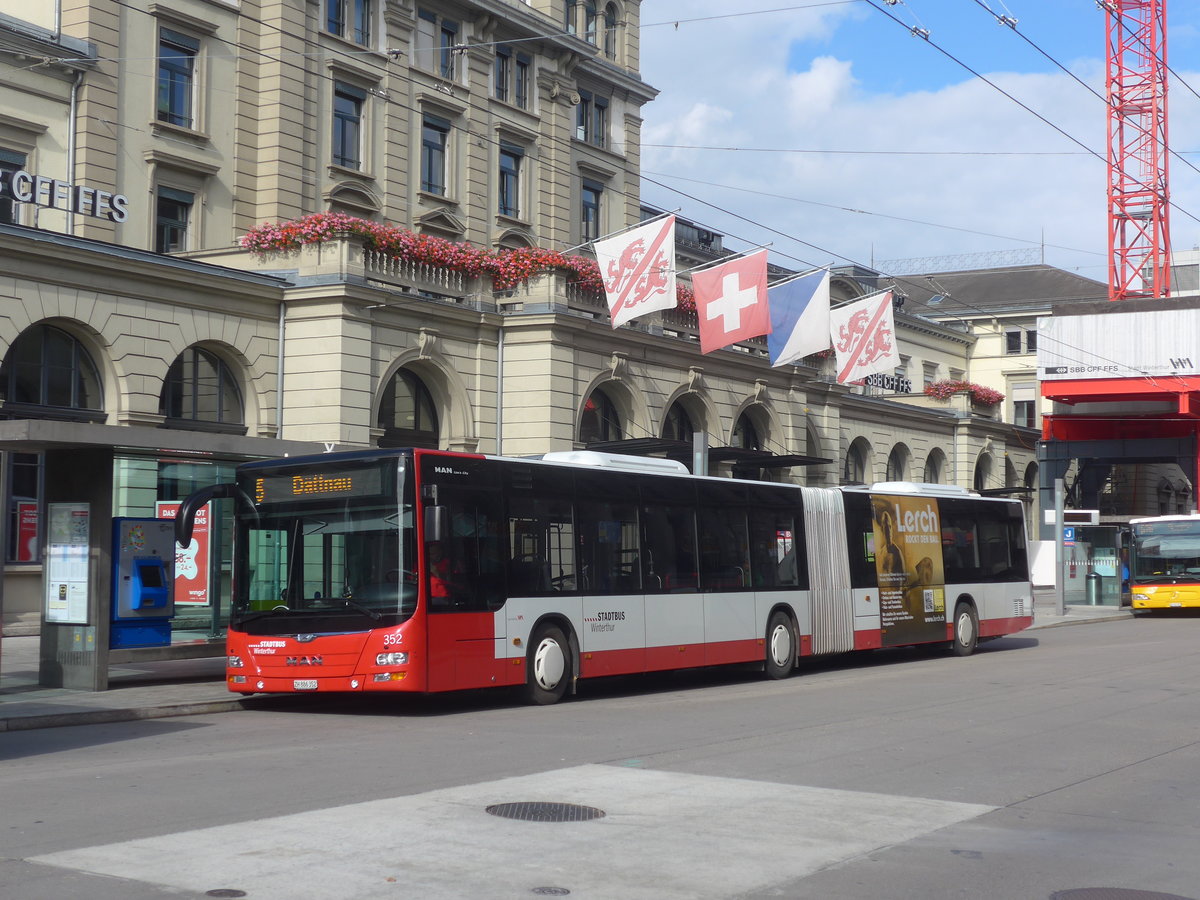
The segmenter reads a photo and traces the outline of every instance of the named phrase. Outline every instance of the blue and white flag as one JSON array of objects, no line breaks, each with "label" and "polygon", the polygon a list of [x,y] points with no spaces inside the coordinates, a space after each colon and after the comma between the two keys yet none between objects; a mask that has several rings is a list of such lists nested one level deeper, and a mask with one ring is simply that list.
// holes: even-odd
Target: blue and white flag
[{"label": "blue and white flag", "polygon": [[814,272],[768,288],[768,301],[772,330],[768,335],[768,349],[771,366],[776,367],[793,363],[806,356],[830,348],[830,274],[828,270],[819,270]]}]

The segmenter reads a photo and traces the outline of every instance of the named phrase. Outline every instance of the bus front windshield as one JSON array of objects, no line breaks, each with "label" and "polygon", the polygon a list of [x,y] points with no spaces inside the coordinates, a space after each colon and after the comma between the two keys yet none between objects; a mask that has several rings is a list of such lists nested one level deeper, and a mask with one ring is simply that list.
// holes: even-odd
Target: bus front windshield
[{"label": "bus front windshield", "polygon": [[1200,523],[1177,521],[1140,524],[1133,525],[1134,549],[1134,567],[1131,578],[1133,583],[1171,583],[1200,581]]},{"label": "bus front windshield", "polygon": [[241,523],[244,552],[231,626],[258,633],[355,631],[395,624],[410,617],[416,607],[416,581],[410,569],[416,560],[411,510],[379,505],[377,500],[368,504],[346,502],[327,506],[306,504],[303,510],[291,507],[274,514],[265,510]]}]

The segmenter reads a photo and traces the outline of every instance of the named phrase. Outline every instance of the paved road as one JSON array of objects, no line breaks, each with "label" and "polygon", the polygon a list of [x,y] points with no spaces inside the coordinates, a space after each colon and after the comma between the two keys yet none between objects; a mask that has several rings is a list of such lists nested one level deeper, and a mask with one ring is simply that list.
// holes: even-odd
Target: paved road
[{"label": "paved road", "polygon": [[[892,651],[845,662],[808,664],[800,676],[780,684],[740,670],[612,681],[591,686],[579,700],[548,708],[527,708],[493,693],[424,700],[316,704],[300,713],[293,703],[238,713],[0,734],[0,834],[4,835],[0,896],[143,900],[237,890],[252,898],[530,897],[543,888],[591,898],[1050,898],[1055,892],[1086,888],[1133,889],[1200,899],[1200,783],[1197,779],[1200,687],[1196,687],[1198,618],[1181,616],[1039,630],[988,644],[968,660],[925,651]],[[604,817],[574,822],[516,821],[486,814],[489,805],[532,802],[599,809]]]}]

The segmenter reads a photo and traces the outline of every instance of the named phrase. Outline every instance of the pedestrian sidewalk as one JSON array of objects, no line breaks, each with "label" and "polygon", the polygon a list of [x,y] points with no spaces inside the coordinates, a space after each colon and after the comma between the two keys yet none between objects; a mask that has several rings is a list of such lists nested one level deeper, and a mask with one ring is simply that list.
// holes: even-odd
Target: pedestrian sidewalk
[{"label": "pedestrian sidewalk", "polygon": [[[5,636],[0,643],[0,732],[235,711],[253,707],[259,698],[242,697],[226,690],[223,657],[124,664],[110,668],[108,691],[92,692],[40,687],[38,683],[39,636]],[[1131,617],[1132,612],[1127,608],[1067,605],[1063,615],[1057,616],[1052,592],[1035,591],[1034,629],[1087,623]]]}]

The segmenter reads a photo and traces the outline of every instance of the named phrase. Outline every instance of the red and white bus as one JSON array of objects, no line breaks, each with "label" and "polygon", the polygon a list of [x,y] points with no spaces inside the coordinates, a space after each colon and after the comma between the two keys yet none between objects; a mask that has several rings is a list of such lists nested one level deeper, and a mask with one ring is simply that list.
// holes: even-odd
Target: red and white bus
[{"label": "red and white bus", "polygon": [[581,678],[759,661],[772,679],[788,676],[800,657],[938,642],[970,655],[978,641],[1020,631],[1033,621],[1023,513],[1018,501],[985,498],[959,488],[903,483],[828,489],[692,475],[678,462],[577,451],[520,459],[416,449],[338,453],[241,465],[234,484],[203,490],[186,499],[177,521],[177,536],[187,538],[192,512],[215,495],[237,498],[227,680],[233,692],[440,691],[521,685],[534,703],[555,703]]}]

